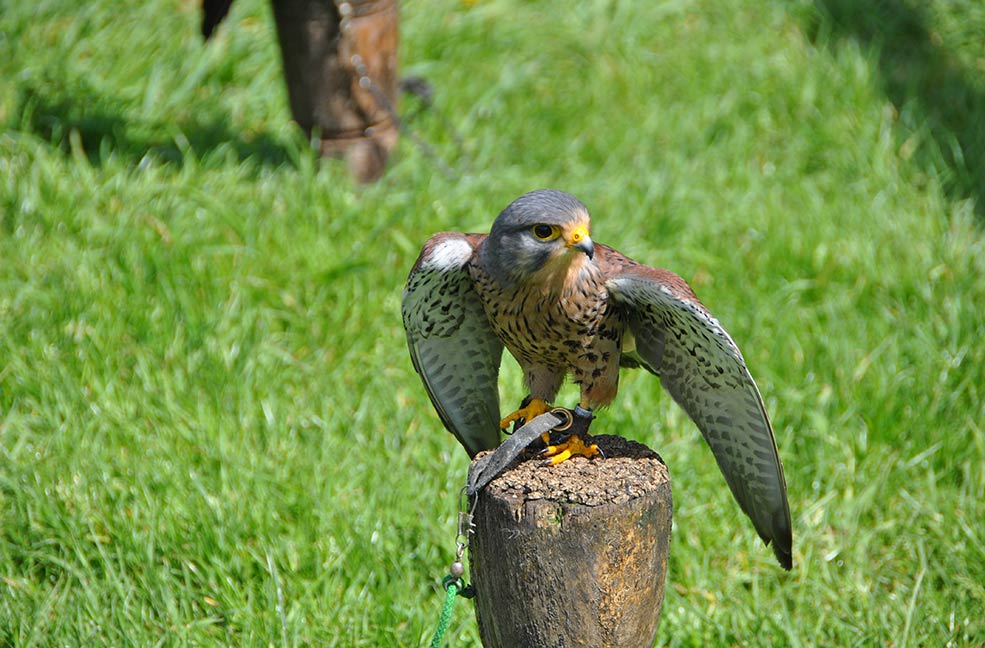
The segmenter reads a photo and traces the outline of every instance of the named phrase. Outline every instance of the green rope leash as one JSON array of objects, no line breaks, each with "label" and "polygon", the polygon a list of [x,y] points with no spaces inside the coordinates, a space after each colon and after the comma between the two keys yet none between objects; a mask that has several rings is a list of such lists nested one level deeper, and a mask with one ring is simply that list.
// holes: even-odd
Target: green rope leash
[{"label": "green rope leash", "polygon": [[450,623],[454,604],[461,582],[460,578],[454,578],[449,574],[443,581],[446,591],[445,601],[442,609],[437,628],[430,645],[430,648],[439,648]]},{"label": "green rope leash", "polygon": [[[473,529],[472,518],[472,512],[460,511],[456,539],[456,557],[450,566],[449,573],[441,582],[446,591],[446,595],[435,633],[430,644],[430,648],[439,648],[442,640],[449,627],[455,599],[459,596],[466,598],[474,598],[474,591],[471,585],[465,586],[462,579],[465,569],[462,561],[468,538]],[[464,495],[464,490],[460,496]]]}]

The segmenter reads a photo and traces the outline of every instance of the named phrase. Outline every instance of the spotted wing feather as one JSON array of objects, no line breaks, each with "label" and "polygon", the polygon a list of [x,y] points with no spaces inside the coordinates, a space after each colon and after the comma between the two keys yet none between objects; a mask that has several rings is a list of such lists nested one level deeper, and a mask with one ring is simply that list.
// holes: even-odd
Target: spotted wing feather
[{"label": "spotted wing feather", "polygon": [[698,300],[684,280],[672,273],[643,266],[624,258],[613,260],[613,268],[607,284],[611,296],[623,310],[636,343],[635,360],[660,376],[662,385],[697,425],[713,452],[726,481],[743,511],[751,518],[760,537],[768,544],[772,543],[775,555],[785,569],[792,568],[792,530],[784,476],[772,428],[759,391],[738,348],[725,330]]},{"label": "spotted wing feather", "polygon": [[496,447],[499,442],[499,405],[497,380],[503,347],[489,324],[466,268],[475,248],[484,236],[440,232],[429,239],[409,276],[402,300],[402,315],[412,361],[445,427],[455,435],[472,457],[482,450]]}]

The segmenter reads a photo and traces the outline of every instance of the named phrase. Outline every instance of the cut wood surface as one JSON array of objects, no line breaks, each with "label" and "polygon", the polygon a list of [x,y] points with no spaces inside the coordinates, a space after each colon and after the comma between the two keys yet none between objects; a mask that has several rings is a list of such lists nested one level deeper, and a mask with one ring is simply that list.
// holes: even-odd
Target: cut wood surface
[{"label": "cut wood surface", "polygon": [[616,436],[603,435],[592,437],[606,456],[589,460],[579,456],[549,468],[537,460],[520,461],[480,491],[474,514],[475,529],[469,549],[479,629],[484,648],[557,647],[580,646],[632,648],[653,646],[663,599],[672,519],[672,502],[669,472],[658,455],[644,445]]}]

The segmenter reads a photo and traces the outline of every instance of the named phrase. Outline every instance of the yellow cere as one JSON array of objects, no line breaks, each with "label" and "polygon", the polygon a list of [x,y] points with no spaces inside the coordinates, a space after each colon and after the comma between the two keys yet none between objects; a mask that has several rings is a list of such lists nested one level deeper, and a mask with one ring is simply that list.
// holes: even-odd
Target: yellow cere
[{"label": "yellow cere", "polygon": [[571,232],[570,237],[570,242],[573,244],[577,244],[582,240],[589,237],[589,233],[587,228],[583,225],[579,225]]}]

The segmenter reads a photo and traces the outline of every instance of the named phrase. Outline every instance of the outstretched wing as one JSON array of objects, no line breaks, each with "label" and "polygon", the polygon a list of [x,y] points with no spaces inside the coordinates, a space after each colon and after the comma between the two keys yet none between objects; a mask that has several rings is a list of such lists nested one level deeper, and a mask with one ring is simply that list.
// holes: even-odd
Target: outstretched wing
[{"label": "outstretched wing", "polygon": [[476,246],[484,239],[484,235],[448,233],[438,233],[428,240],[408,278],[402,301],[402,315],[412,361],[445,427],[455,435],[471,456],[485,449],[495,448],[499,442],[499,402],[497,381],[503,346],[490,326],[466,268]]},{"label": "outstretched wing", "polygon": [[726,481],[743,511],[751,518],[758,533],[765,543],[772,544],[775,555],[785,569],[792,567],[792,532],[785,480],[772,429],[759,391],[738,348],[725,330],[700,302],[685,281],[673,273],[640,265],[608,249],[611,266],[607,283],[611,297],[623,311],[636,344],[634,360],[660,376],[662,385],[697,425],[713,452]]}]

